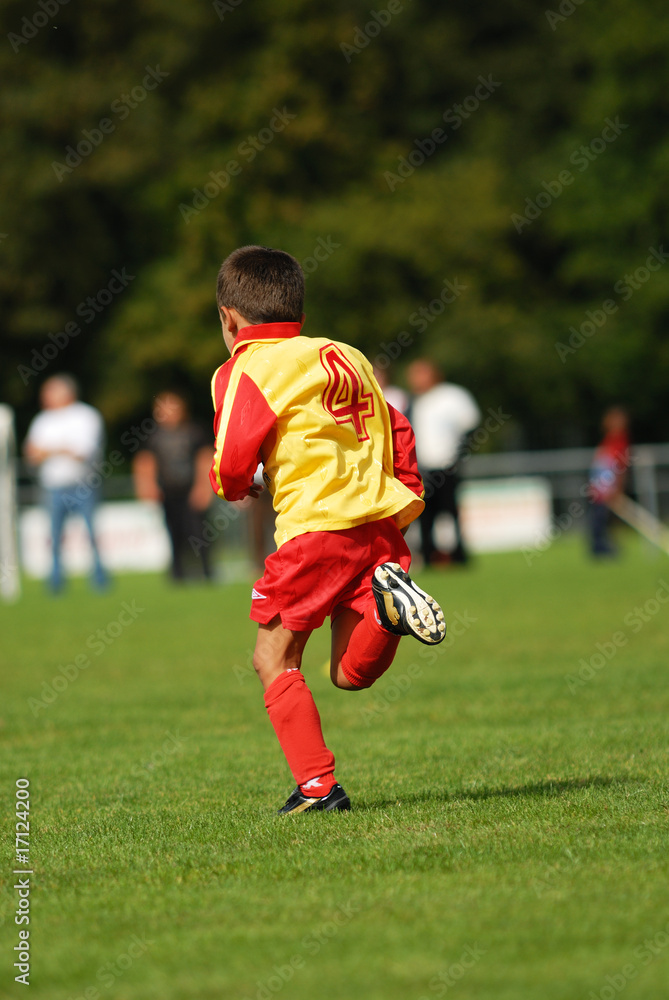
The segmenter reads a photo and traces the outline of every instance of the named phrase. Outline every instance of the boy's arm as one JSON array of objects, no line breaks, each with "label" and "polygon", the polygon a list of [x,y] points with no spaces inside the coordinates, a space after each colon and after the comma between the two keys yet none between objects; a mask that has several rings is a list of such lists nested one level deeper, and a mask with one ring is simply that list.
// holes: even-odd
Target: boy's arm
[{"label": "boy's arm", "polygon": [[388,403],[392,432],[394,472],[395,477],[422,499],[424,495],[424,485],[418,469],[415,447],[415,439],[413,430],[409,421],[403,414]]},{"label": "boy's arm", "polygon": [[257,496],[260,491],[252,482],[260,459],[261,446],[276,420],[276,416],[267,403],[261,391],[248,374],[235,372],[236,360],[232,360],[217,370],[212,381],[212,393],[215,411],[214,429],[216,436],[216,448],[209,475],[212,487],[217,495],[229,501],[237,501],[250,495]]}]

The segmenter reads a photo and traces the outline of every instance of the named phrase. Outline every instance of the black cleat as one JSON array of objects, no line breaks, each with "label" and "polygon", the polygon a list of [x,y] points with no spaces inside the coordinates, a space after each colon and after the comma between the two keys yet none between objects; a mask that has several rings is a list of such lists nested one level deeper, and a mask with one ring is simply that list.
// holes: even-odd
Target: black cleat
[{"label": "black cleat", "polygon": [[308,811],[322,811],[349,810],[351,806],[350,800],[341,785],[336,783],[325,797],[307,797],[300,790],[299,785],[295,788],[282,808],[278,810],[278,814],[295,814]]},{"label": "black cleat", "polygon": [[427,645],[438,644],[445,638],[446,628],[443,611],[435,600],[415,584],[407,573],[396,563],[382,563],[374,572],[372,579],[372,586],[381,623],[386,630],[397,635],[411,635]]}]

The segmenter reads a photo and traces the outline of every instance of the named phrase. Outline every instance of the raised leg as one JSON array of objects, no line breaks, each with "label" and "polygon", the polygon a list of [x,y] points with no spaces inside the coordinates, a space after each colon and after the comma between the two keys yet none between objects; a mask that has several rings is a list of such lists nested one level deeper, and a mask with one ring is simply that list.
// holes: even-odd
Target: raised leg
[{"label": "raised leg", "polygon": [[342,611],[335,619],[332,627],[331,678],[334,685],[344,690],[358,690],[370,687],[390,666],[396,653],[400,637],[387,632],[379,623],[374,602],[370,602],[363,615],[349,609]]}]

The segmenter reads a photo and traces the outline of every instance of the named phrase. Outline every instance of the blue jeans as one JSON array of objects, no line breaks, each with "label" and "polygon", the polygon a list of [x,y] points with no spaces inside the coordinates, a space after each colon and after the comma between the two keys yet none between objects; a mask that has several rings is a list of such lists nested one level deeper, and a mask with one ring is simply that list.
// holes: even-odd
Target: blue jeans
[{"label": "blue jeans", "polygon": [[606,504],[593,501],[590,511],[590,543],[592,555],[616,555],[616,549],[610,537],[610,526],[611,512]]},{"label": "blue jeans", "polygon": [[98,498],[97,492],[87,488],[80,492],[84,494],[81,498],[75,494],[79,484],[74,484],[68,488],[50,489],[45,490],[47,507],[51,521],[51,530],[53,561],[50,584],[52,590],[57,591],[61,589],[64,582],[61,551],[63,526],[68,514],[80,514],[84,520],[90,539],[93,555],[93,581],[96,587],[102,588],[108,583],[108,577],[102,565],[93,529],[93,514]]}]

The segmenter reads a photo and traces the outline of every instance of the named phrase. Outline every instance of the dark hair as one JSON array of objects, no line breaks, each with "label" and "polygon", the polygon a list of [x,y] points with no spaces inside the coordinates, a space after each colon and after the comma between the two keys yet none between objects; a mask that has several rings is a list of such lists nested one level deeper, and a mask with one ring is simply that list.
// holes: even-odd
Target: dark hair
[{"label": "dark hair", "polygon": [[298,261],[287,252],[262,246],[245,246],[236,250],[225,259],[218,273],[217,286],[217,307],[234,308],[253,325],[272,322],[299,322],[303,313],[304,291],[304,274]]}]

